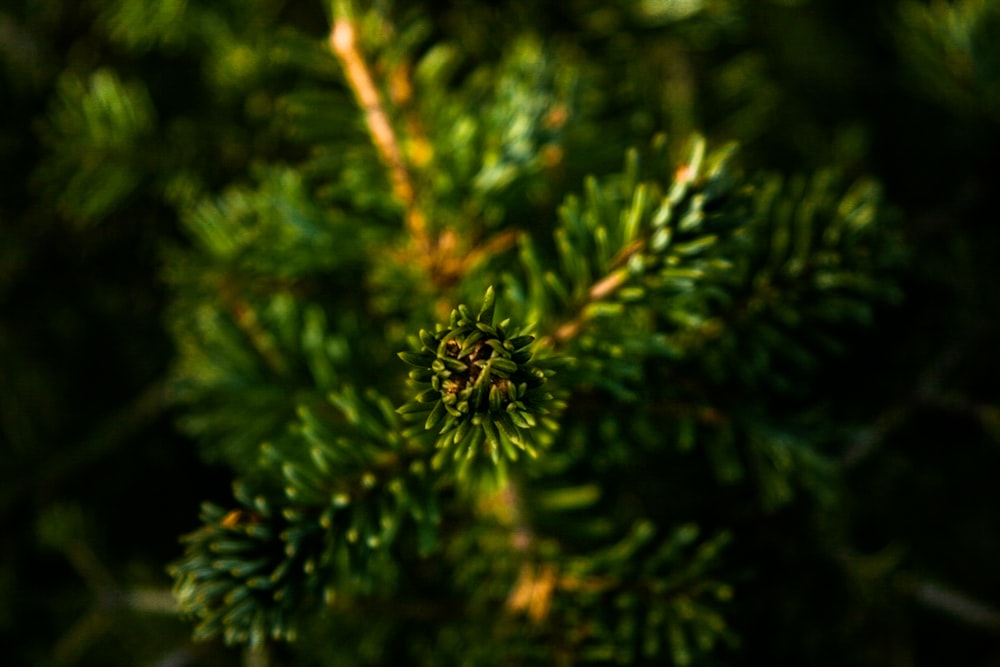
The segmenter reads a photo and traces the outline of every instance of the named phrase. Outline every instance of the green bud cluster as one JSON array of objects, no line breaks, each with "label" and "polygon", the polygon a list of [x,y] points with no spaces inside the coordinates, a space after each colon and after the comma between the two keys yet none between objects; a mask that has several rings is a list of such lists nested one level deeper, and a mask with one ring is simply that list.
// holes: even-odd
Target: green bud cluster
[{"label": "green bud cluster", "polygon": [[450,325],[435,332],[420,330],[418,349],[399,353],[400,359],[416,368],[409,375],[414,385],[421,389],[415,400],[400,407],[398,412],[412,419],[424,419],[424,430],[438,429],[438,448],[454,449],[455,458],[464,455],[470,458],[481,451],[488,451],[496,462],[502,453],[515,460],[520,449],[535,454],[526,432],[537,425],[539,417],[547,413],[545,406],[553,397],[541,389],[546,379],[546,373],[530,363],[532,356],[531,347],[534,337],[510,328],[508,319],[493,325],[495,297],[491,286],[486,293],[482,307],[476,317],[464,304],[451,312]]}]

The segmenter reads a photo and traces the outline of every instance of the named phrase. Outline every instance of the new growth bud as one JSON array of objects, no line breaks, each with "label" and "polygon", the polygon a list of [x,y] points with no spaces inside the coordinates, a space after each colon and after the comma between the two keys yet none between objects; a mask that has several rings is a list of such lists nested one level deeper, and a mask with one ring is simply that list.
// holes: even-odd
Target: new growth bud
[{"label": "new growth bud", "polygon": [[438,447],[455,448],[455,455],[474,456],[481,449],[487,450],[496,461],[502,452],[515,459],[520,449],[533,453],[526,431],[537,422],[536,416],[547,413],[545,404],[553,397],[542,390],[546,375],[531,363],[533,337],[511,329],[507,320],[494,325],[495,293],[491,286],[486,293],[482,307],[476,316],[464,304],[452,312],[449,326],[432,333],[426,330],[419,331],[419,349],[399,353],[400,358],[418,369],[410,373],[411,383],[421,390],[413,401],[399,408],[398,412],[414,419],[424,419],[424,429],[439,429]]}]

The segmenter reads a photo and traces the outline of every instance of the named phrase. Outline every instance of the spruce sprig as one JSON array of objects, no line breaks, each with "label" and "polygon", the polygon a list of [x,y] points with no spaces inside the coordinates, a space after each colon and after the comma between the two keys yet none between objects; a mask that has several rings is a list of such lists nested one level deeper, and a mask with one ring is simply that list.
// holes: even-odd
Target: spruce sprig
[{"label": "spruce sprig", "polygon": [[482,307],[476,316],[463,304],[451,312],[449,327],[439,327],[434,333],[421,329],[415,350],[397,353],[403,361],[415,367],[409,375],[413,385],[422,390],[416,399],[401,406],[397,411],[413,421],[423,420],[422,429],[427,430],[438,428],[436,446],[441,450],[434,460],[434,467],[442,466],[449,453],[456,459],[473,459],[480,453],[488,453],[496,465],[503,458],[516,461],[521,450],[536,457],[536,444],[529,432],[539,425],[540,418],[548,413],[554,398],[544,387],[549,372],[532,363],[533,336],[523,334],[506,319],[494,325],[495,293],[492,286],[487,289]]}]

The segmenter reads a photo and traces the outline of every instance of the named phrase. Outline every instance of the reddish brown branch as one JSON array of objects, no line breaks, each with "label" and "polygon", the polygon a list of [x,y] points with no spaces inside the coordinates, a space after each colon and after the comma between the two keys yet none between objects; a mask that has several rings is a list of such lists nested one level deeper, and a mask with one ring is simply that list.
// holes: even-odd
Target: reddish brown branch
[{"label": "reddish brown branch", "polygon": [[588,306],[603,300],[610,296],[622,286],[628,280],[628,273],[621,268],[627,263],[629,259],[641,250],[645,244],[643,240],[637,240],[624,247],[618,254],[611,264],[612,271],[592,285],[588,291],[585,299],[579,307],[575,316],[557,327],[552,335],[543,339],[540,344],[556,347],[564,344],[576,336],[587,322],[588,316],[586,311]]},{"label": "reddish brown branch", "polygon": [[272,337],[259,320],[256,310],[239,294],[235,286],[222,279],[219,286],[219,294],[222,301],[234,322],[252,347],[273,373],[282,378],[288,371],[288,367],[277,348]]},{"label": "reddish brown branch", "polygon": [[352,21],[345,17],[335,19],[329,40],[331,49],[342,64],[347,81],[364,113],[367,126],[373,142],[382,160],[389,170],[394,194],[404,204],[406,211],[406,224],[419,250],[428,251],[431,247],[425,218],[416,205],[416,192],[409,174],[403,154],[391,124],[380,94],[368,67],[357,46],[356,31]]}]

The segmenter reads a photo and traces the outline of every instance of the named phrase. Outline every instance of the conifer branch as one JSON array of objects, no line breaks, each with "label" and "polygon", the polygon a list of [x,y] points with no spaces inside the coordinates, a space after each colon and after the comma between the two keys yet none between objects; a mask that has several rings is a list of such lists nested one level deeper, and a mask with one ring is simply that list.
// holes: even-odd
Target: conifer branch
[{"label": "conifer branch", "polygon": [[329,39],[331,49],[342,64],[347,81],[364,113],[367,126],[373,142],[382,160],[389,169],[394,194],[403,204],[406,210],[406,224],[419,250],[427,251],[432,248],[424,216],[416,204],[416,193],[397,138],[391,124],[383,102],[369,69],[357,45],[355,26],[349,18],[342,16],[335,20]]},{"label": "conifer branch", "polygon": [[549,344],[563,345],[576,336],[585,324],[587,319],[585,312],[588,305],[601,301],[610,295],[625,283],[627,279],[627,275],[619,270],[608,275],[593,285],[587,294],[587,298],[581,306],[577,315],[557,328],[552,336],[552,340]]},{"label": "conifer branch", "polygon": [[614,270],[593,284],[588,291],[586,298],[577,310],[576,314],[557,327],[552,335],[541,340],[538,344],[553,347],[558,347],[566,344],[580,332],[587,321],[586,310],[589,305],[605,300],[626,283],[628,279],[628,273],[620,268],[627,263],[630,258],[643,250],[646,244],[644,240],[636,240],[621,251],[613,264]]},{"label": "conifer branch", "polygon": [[389,78],[389,88],[391,100],[396,107],[401,110],[405,121],[409,143],[409,157],[412,164],[418,168],[424,168],[431,162],[434,152],[434,148],[427,136],[420,118],[414,111],[412,102],[413,94],[412,69],[409,64],[404,62],[392,68]]},{"label": "conifer branch", "polygon": [[261,323],[255,310],[237,292],[234,286],[224,279],[220,284],[219,291],[222,303],[226,306],[233,321],[246,338],[252,347],[272,372],[281,378],[288,373],[288,365],[282,357],[271,336]]},{"label": "conifer branch", "polygon": [[[517,229],[509,229],[500,232],[467,250],[463,248],[456,233],[452,230],[444,230],[438,240],[437,246],[438,254],[435,260],[431,272],[437,286],[444,288],[455,284],[467,273],[482,262],[516,245],[522,231]],[[444,312],[450,311],[450,306],[445,306]]]},{"label": "conifer branch", "polygon": [[[557,328],[552,338],[557,345],[563,345],[577,335],[586,322],[585,312],[588,305],[605,300],[626,283],[628,279],[628,272],[623,269],[631,258],[645,252],[648,244],[646,238],[640,238],[632,241],[622,248],[611,263],[612,271],[591,286],[587,294],[587,299],[578,310],[577,315]],[[686,187],[695,181],[702,159],[699,153],[700,149],[696,142],[690,165],[686,163],[678,165],[674,174],[674,183],[678,186]]]},{"label": "conifer branch", "polygon": [[916,577],[909,577],[901,576],[900,587],[917,601],[930,608],[954,618],[970,626],[982,628],[995,634],[1000,632],[1000,611],[994,606],[961,590],[940,582]]},{"label": "conifer branch", "polygon": [[543,388],[548,374],[539,366],[531,362],[533,337],[511,327],[508,319],[494,325],[495,293],[491,286],[486,293],[482,307],[476,317],[464,304],[452,311],[449,328],[438,327],[435,332],[421,330],[414,349],[397,353],[404,362],[416,368],[410,372],[410,383],[421,392],[414,399],[396,410],[410,421],[423,423],[423,430],[438,430],[437,450],[431,466],[440,468],[448,458],[465,460],[458,473],[461,479],[467,466],[481,454],[488,453],[495,466],[502,459],[517,460],[520,451],[537,457],[536,442],[531,432],[541,424],[545,432],[545,416],[564,406]]},{"label": "conifer branch", "polygon": [[[334,21],[329,40],[331,49],[342,64],[347,81],[364,113],[370,136],[383,162],[389,169],[393,192],[405,207],[406,225],[413,239],[418,255],[417,261],[428,270],[432,282],[440,288],[451,286],[473,267],[487,257],[514,245],[518,232],[513,230],[501,233],[468,251],[459,244],[453,231],[445,229],[435,240],[428,229],[426,219],[417,202],[417,194],[398,139],[370,70],[357,45],[356,29],[350,18],[341,16]],[[433,148],[424,133],[418,118],[413,113],[404,113],[407,127],[411,134],[414,158],[420,165],[430,162]],[[412,85],[407,68],[399,65],[391,72],[389,86],[393,102],[405,111],[412,98]]]}]

